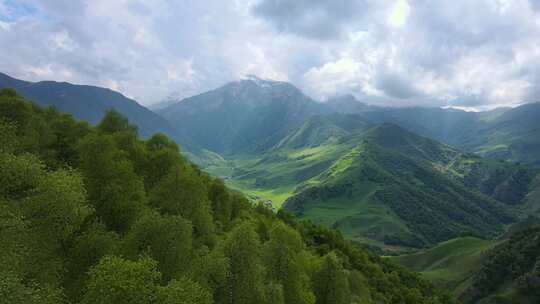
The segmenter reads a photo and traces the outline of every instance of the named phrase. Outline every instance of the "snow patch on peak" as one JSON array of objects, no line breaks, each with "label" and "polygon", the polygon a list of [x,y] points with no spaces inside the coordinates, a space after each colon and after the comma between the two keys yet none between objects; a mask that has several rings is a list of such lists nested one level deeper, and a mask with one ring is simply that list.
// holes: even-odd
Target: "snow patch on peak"
[{"label": "snow patch on peak", "polygon": [[281,82],[266,79],[262,79],[252,74],[248,74],[242,79],[244,80],[251,81],[255,83],[257,85],[261,87],[270,87],[274,85],[278,84]]}]

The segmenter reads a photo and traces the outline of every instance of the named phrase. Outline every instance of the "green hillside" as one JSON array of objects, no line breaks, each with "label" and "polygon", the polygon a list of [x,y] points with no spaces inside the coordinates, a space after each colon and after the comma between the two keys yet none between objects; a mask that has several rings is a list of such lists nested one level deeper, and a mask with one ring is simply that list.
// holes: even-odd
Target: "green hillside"
[{"label": "green hillside", "polygon": [[447,290],[451,290],[458,295],[471,285],[473,276],[481,269],[482,263],[488,251],[501,241],[485,240],[473,237],[462,237],[443,242],[434,247],[416,253],[389,258],[412,271],[419,272],[423,278],[428,279],[436,285]]},{"label": "green hillside", "polygon": [[519,214],[511,205],[521,204],[537,171],[506,162],[485,159],[406,131],[392,124],[385,124],[375,127],[353,115],[334,115],[312,117],[268,152],[229,156],[225,162],[205,168],[210,172],[225,179],[229,185],[246,193],[255,200],[269,201],[277,209],[286,201],[286,209],[302,217],[341,230],[349,239],[393,250],[403,246],[412,247],[431,245],[457,236],[466,231],[487,237],[501,233],[505,224],[515,221]]},{"label": "green hillside", "polygon": [[51,108],[43,109],[23,99],[12,90],[1,90],[0,95],[0,186],[0,302],[13,304],[114,303],[146,304],[274,303],[334,303],[338,304],[361,303],[456,303],[453,299],[407,270],[351,244],[336,231],[307,222],[299,222],[286,213],[274,213],[262,205],[253,205],[242,195],[226,188],[222,182],[202,172],[181,155],[176,144],[162,134],[157,134],[146,140],[139,140],[135,126],[117,112],[110,110],[96,128]]},{"label": "green hillside", "polygon": [[535,227],[519,231],[514,234],[506,241],[498,245],[487,253],[479,270],[474,276],[469,288],[464,291],[460,297],[464,303],[485,303],[531,304],[540,302],[540,226]]},{"label": "green hillside", "polygon": [[540,114],[540,103],[532,103],[513,108],[501,108],[486,112],[468,112],[452,109],[430,108],[416,107],[404,108],[348,107],[350,113],[356,113],[364,119],[373,123],[394,123],[417,134],[437,140],[486,157],[524,163],[538,167],[540,163],[540,122],[538,118]]},{"label": "green hillside", "polygon": [[485,236],[493,236],[501,232],[504,224],[515,220],[512,210],[505,205],[464,185],[435,169],[432,164],[380,146],[368,140],[335,163],[331,168],[318,176],[319,183],[300,192],[286,202],[285,208],[301,216],[342,229],[346,234],[355,238],[364,236],[392,245],[402,245],[414,247],[429,245],[455,237],[461,233],[468,231]]}]

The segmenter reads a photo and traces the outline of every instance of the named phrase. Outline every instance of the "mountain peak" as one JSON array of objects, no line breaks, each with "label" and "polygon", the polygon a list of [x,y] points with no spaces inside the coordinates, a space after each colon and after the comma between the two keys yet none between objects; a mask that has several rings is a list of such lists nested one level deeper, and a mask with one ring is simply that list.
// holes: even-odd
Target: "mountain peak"
[{"label": "mountain peak", "polygon": [[334,109],[337,113],[357,113],[362,112],[368,109],[369,107],[368,105],[359,101],[354,95],[350,94],[346,94],[342,95],[336,95],[329,98],[324,102]]},{"label": "mountain peak", "polygon": [[289,84],[287,83],[282,81],[278,81],[269,79],[264,79],[252,74],[249,74],[242,78],[240,82],[244,82],[245,81],[256,84],[257,86],[262,87],[270,87],[278,85]]}]

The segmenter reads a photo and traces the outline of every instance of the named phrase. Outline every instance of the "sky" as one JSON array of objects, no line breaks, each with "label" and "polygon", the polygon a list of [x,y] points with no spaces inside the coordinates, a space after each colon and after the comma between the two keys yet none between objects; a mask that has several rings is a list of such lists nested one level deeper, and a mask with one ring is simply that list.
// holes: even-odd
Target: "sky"
[{"label": "sky", "polygon": [[337,95],[351,94],[366,103],[391,106],[435,106],[482,109],[540,101],[540,0],[203,0],[93,0],[89,1],[35,0],[0,0],[0,71],[17,78],[33,81],[52,80],[109,87],[148,105],[170,98],[179,99],[210,90],[251,73],[262,78],[291,82],[313,98],[321,100]]}]

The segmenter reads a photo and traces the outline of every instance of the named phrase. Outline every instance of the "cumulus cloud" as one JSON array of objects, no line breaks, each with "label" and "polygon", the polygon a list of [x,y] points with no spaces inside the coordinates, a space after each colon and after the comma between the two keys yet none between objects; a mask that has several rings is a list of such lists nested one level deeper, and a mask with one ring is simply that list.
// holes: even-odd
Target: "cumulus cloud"
[{"label": "cumulus cloud", "polygon": [[258,2],[252,9],[255,15],[263,18],[272,24],[280,31],[293,33],[311,38],[324,39],[338,39],[351,24],[358,24],[367,8],[367,4],[361,0],[354,1],[346,0],[297,0],[293,1],[285,0],[266,0]]},{"label": "cumulus cloud", "polygon": [[179,98],[205,91],[248,74],[256,74],[261,77],[289,81],[317,99],[323,99],[333,95],[352,94],[366,102],[388,105],[454,106],[483,108],[495,105],[537,101],[540,97],[540,2],[536,0],[457,0],[449,1],[399,0],[234,0],[176,1],[170,0],[148,1],[144,0],[114,1],[103,0],[83,1],[0,0],[0,40],[4,56],[0,58],[0,71],[28,80],[50,79],[110,87],[147,104],[159,101],[172,93]]}]

